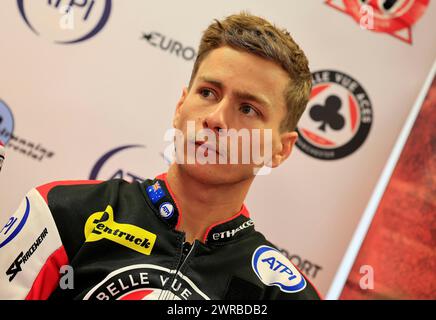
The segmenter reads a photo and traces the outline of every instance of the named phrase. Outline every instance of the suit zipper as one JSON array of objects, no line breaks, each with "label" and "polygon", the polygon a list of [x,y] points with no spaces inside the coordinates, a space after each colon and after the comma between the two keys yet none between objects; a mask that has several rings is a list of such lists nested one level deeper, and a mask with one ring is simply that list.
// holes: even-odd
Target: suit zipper
[{"label": "suit zipper", "polygon": [[195,239],[192,245],[188,242],[186,242],[184,238],[183,240],[182,249],[182,253],[180,258],[176,269],[174,275],[171,280],[169,289],[168,288],[166,297],[162,300],[167,300],[167,297],[169,297],[170,293],[173,293],[175,298],[175,294],[172,292],[171,287],[177,276],[193,250],[196,242],[196,240]]},{"label": "suit zipper", "polygon": [[176,270],[176,274],[177,274],[190,254],[194,246],[195,242],[195,240],[193,244],[184,241],[182,247],[182,254],[177,267]]}]

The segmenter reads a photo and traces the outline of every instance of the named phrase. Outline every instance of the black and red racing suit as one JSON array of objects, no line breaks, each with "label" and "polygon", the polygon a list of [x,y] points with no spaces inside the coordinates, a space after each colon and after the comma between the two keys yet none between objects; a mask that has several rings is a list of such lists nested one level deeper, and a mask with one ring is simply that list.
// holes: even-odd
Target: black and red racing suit
[{"label": "black and red racing suit", "polygon": [[96,299],[100,300],[119,299],[123,300],[142,299],[227,299],[320,299],[320,295],[304,275],[259,232],[255,230],[254,225],[245,206],[236,214],[229,219],[210,226],[201,241],[196,240],[191,244],[185,241],[185,234],[177,229],[182,215],[166,179],[165,173],[152,180],[129,183],[123,180],[95,181],[63,181],[46,184],[31,190],[0,233],[0,299]]}]

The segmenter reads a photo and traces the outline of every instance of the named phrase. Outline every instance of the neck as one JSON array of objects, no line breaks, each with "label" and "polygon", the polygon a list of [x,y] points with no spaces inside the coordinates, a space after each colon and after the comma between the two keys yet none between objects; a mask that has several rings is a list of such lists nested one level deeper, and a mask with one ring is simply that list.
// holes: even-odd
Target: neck
[{"label": "neck", "polygon": [[217,185],[204,183],[192,177],[185,172],[176,164],[172,164],[169,169],[167,175],[167,181],[173,192],[182,213],[178,230],[185,232],[187,241],[192,243],[196,239],[202,241],[208,227],[214,224],[228,219],[237,214],[241,209],[245,198],[253,179],[249,179],[234,183]]}]

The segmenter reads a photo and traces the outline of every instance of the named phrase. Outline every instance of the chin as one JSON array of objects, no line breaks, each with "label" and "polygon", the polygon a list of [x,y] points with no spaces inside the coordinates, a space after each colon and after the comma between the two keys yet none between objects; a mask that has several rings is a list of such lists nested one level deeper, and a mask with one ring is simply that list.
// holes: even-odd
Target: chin
[{"label": "chin", "polygon": [[213,185],[228,184],[234,184],[254,177],[252,167],[237,165],[231,165],[207,164],[203,165],[199,164],[184,164],[180,166],[182,171],[191,177],[202,183],[207,184]]}]

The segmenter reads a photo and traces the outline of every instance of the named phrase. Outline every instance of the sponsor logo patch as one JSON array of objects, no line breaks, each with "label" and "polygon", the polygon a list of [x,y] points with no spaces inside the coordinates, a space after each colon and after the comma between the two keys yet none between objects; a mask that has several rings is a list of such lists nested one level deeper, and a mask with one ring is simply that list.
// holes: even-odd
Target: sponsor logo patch
[{"label": "sponsor logo patch", "polygon": [[292,263],[282,254],[277,250],[271,247],[264,245],[257,248],[253,254],[252,259],[252,268],[261,281],[266,285],[279,287],[282,292],[295,293],[303,290],[306,286],[306,281],[302,275]]},{"label": "sponsor logo patch", "polygon": [[86,242],[91,242],[98,241],[104,238],[146,255],[150,255],[153,247],[157,238],[156,234],[150,232],[134,225],[118,223],[114,221],[113,209],[109,204],[105,210],[106,211],[93,213],[87,220],[85,226],[84,231]]},{"label": "sponsor logo patch", "polygon": [[84,300],[208,300],[211,299],[194,284],[190,279],[179,272],[175,277],[175,271],[159,266],[151,264],[139,264],[124,267],[113,271],[109,274],[98,284],[94,287],[85,295]]},{"label": "sponsor logo patch", "polygon": [[243,230],[254,225],[253,219],[252,221],[251,219],[246,221],[238,227],[234,229],[225,231],[223,232],[218,232],[213,234],[212,237],[214,241],[221,239],[231,238],[235,236],[238,232]]},{"label": "sponsor logo patch", "polygon": [[159,208],[160,215],[165,219],[168,219],[172,217],[174,213],[174,207],[171,203],[167,202],[165,202],[161,204]]},{"label": "sponsor logo patch", "polygon": [[48,231],[46,227],[35,241],[33,245],[25,252],[22,251],[16,258],[6,272],[6,275],[10,276],[9,278],[9,282],[10,282],[14,279],[17,274],[23,270],[21,266],[22,264],[26,264],[26,262],[30,259],[33,254],[39,247],[46,237],[48,233]]},{"label": "sponsor logo patch", "polygon": [[9,219],[5,226],[1,229],[0,234],[0,249],[14,239],[19,233],[24,226],[28,218],[30,211],[30,203],[27,197],[25,199],[26,205],[24,210],[9,218]]}]

